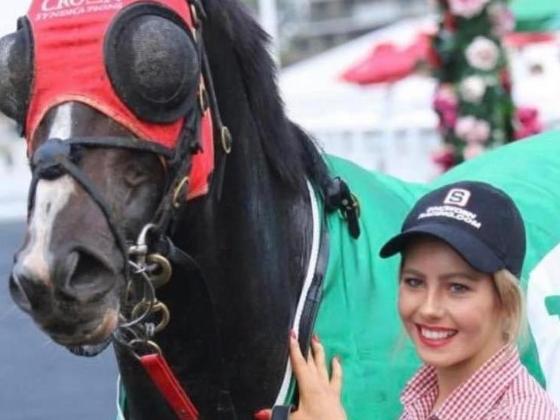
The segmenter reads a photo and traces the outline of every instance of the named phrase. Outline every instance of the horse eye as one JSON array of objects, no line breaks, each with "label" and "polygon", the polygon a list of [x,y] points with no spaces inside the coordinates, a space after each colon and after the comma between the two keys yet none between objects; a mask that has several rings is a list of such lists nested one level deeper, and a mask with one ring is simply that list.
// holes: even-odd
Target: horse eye
[{"label": "horse eye", "polygon": [[140,118],[147,121],[159,123],[170,123],[184,116],[195,103],[194,99],[199,80],[200,68],[197,51],[189,31],[180,17],[170,10],[153,5],[142,4],[142,8],[132,6],[124,10],[112,24],[105,41],[105,54],[106,66],[112,85],[123,102]]},{"label": "horse eye", "polygon": [[23,17],[18,23],[18,28],[17,32],[7,35],[0,39],[0,111],[16,121],[23,126],[25,119],[29,99],[31,91],[33,72],[33,52],[32,38],[27,20]]},{"label": "horse eye", "polygon": [[146,182],[151,178],[145,169],[136,164],[131,164],[125,170],[123,178],[126,185],[131,188],[134,188]]}]

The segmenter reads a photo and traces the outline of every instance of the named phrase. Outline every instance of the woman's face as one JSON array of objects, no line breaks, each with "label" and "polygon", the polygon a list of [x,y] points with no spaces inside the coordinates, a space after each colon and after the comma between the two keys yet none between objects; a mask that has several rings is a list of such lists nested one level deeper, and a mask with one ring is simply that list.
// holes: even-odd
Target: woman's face
[{"label": "woman's face", "polygon": [[398,307],[401,319],[408,333],[413,340],[420,358],[426,363],[437,368],[463,368],[474,371],[504,345],[500,305],[493,283],[492,276],[480,272],[471,267],[465,260],[443,241],[430,238],[418,238],[410,243],[403,254],[403,263],[400,275]]}]

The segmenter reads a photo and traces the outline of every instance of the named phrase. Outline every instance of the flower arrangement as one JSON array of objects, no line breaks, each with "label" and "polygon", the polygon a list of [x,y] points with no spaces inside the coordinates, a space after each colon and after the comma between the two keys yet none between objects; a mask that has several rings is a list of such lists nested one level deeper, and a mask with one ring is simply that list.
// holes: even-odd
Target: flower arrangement
[{"label": "flower arrangement", "polygon": [[[519,133],[516,110],[511,97],[511,85],[506,54],[502,45],[501,38],[514,28],[514,19],[504,0],[438,0],[438,6],[441,17],[437,33],[432,38],[433,55],[435,55],[434,73],[438,81],[438,86],[433,99],[433,107],[439,117],[441,133],[445,144],[444,148],[436,153],[434,160],[444,170],[467,159],[473,158],[486,150],[513,141]],[[528,111],[522,115],[531,122],[533,130],[538,127]]]}]

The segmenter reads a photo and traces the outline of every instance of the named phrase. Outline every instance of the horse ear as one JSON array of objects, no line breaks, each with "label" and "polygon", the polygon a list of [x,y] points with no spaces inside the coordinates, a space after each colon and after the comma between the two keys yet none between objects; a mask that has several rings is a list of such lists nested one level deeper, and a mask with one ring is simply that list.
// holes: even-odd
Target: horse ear
[{"label": "horse ear", "polygon": [[6,35],[0,39],[0,111],[9,117],[15,120],[23,126],[27,109],[32,81],[32,53],[26,26],[20,26],[17,32]]}]

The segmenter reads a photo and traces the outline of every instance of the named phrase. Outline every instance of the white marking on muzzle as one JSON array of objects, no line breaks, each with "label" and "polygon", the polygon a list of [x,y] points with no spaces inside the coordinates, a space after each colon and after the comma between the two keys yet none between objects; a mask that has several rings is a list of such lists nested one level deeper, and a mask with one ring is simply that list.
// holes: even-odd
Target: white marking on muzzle
[{"label": "white marking on muzzle", "polygon": [[[53,227],[58,215],[68,202],[71,196],[76,190],[76,183],[69,175],[65,175],[55,180],[40,180],[37,185],[34,201],[34,207],[29,223],[29,241],[20,254],[18,260],[19,272],[27,275],[31,279],[50,285],[52,284],[49,265],[53,263],[53,257],[49,247],[51,242]],[[72,122],[71,117],[73,105],[69,103],[64,103],[57,108],[49,134],[48,138],[57,138],[63,140],[70,138],[72,134]]]},{"label": "white marking on muzzle", "polygon": [[21,253],[18,260],[20,267],[20,272],[24,273],[33,280],[43,282],[50,285],[52,281],[50,273],[50,266],[53,262],[53,258],[50,246],[54,224],[60,212],[67,204],[72,194],[76,190],[74,181],[70,176],[66,175],[54,181],[42,180],[38,182],[35,197],[34,207],[29,227],[29,241],[26,247]]}]

